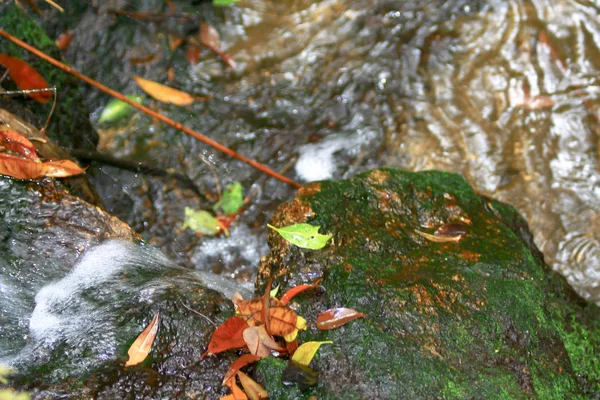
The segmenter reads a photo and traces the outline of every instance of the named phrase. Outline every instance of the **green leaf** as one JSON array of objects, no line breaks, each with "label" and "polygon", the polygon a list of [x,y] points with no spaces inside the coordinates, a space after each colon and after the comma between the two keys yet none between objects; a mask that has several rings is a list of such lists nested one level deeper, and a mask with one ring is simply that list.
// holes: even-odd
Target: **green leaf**
[{"label": "green leaf", "polygon": [[321,249],[325,246],[327,242],[333,235],[325,235],[317,233],[321,226],[314,226],[305,223],[301,223],[281,228],[277,228],[268,224],[266,225],[280,234],[287,241],[299,247],[316,250]]},{"label": "green leaf", "polygon": [[201,234],[214,236],[219,232],[220,228],[218,221],[212,214],[206,211],[202,210],[197,211],[187,207],[185,209],[185,217],[184,222],[181,228],[184,229],[188,228],[196,232]]},{"label": "green leaf", "polygon": [[240,182],[235,182],[235,183],[227,185],[226,189],[221,199],[213,206],[213,210],[216,212],[220,207],[225,214],[235,214],[243,204],[243,188]]},{"label": "green leaf", "polygon": [[291,360],[305,366],[308,366],[314,357],[317,351],[321,345],[326,344],[333,344],[333,341],[325,341],[319,342],[313,341],[315,342],[307,342],[301,345],[295,352]]},{"label": "green leaf", "polygon": [[216,6],[226,6],[234,4],[240,1],[241,0],[213,0],[213,5]]},{"label": "green leaf", "polygon": [[[99,118],[98,123],[112,122],[124,117],[130,114],[133,109],[131,105],[123,101],[117,99],[113,99],[105,106]],[[140,104],[142,104],[142,98],[136,95],[126,95],[127,98]]]},{"label": "green leaf", "polygon": [[12,389],[0,389],[0,400],[30,400],[30,395],[27,393],[18,393],[16,392]]},{"label": "green leaf", "polygon": [[5,384],[7,384],[8,381],[7,381],[6,377],[12,375],[14,372],[14,370],[10,368],[3,365],[0,365],[0,383]]}]

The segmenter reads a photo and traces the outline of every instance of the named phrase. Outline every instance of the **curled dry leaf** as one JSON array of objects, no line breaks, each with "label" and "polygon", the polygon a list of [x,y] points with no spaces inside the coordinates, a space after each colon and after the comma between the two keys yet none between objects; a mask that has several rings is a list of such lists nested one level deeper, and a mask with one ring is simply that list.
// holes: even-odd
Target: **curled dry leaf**
[{"label": "curled dry leaf", "polygon": [[250,400],[259,400],[268,398],[269,396],[268,392],[259,384],[243,372],[239,371],[237,375],[240,379],[240,381],[247,395]]},{"label": "curled dry leaf", "polygon": [[134,75],[135,80],[142,90],[155,99],[161,102],[182,106],[188,105],[194,103],[194,97],[187,93],[150,80],[145,79],[138,76]]},{"label": "curled dry leaf", "polygon": [[249,327],[248,323],[242,318],[238,316],[235,316],[228,319],[215,330],[208,346],[207,354],[216,354],[229,349],[246,347],[246,343],[243,336],[243,332]]},{"label": "curled dry leaf", "polygon": [[324,344],[333,344],[333,341],[322,341],[320,342],[316,341],[304,343],[297,349],[291,359],[295,362],[302,365],[308,366],[314,357],[320,346]]},{"label": "curled dry leaf", "polygon": [[125,365],[127,367],[136,365],[142,362],[146,358],[150,351],[156,337],[158,330],[160,313],[156,311],[156,313],[151,321],[148,325],[136,339],[130,347],[128,351],[129,358]]},{"label": "curled dry leaf", "polygon": [[355,319],[364,317],[367,315],[357,311],[353,309],[342,307],[330,309],[320,314],[317,319],[316,325],[319,330],[328,330],[337,328]]},{"label": "curled dry leaf", "polygon": [[426,233],[415,229],[415,232],[424,238],[430,241],[439,243],[454,242],[459,242],[464,236],[462,233],[460,234],[444,236],[438,236],[431,234]]},{"label": "curled dry leaf", "polygon": [[8,150],[21,155],[26,159],[35,161],[39,160],[36,149],[32,142],[20,134],[16,132],[12,131],[0,131],[0,145]]},{"label": "curled dry leaf", "polygon": [[42,177],[56,177],[54,178],[66,177],[83,173],[85,170],[81,168],[76,164],[69,160],[65,160],[45,162],[36,161],[22,158],[8,154],[0,153],[0,174],[7,175],[19,179],[36,179]]},{"label": "curled dry leaf", "polygon": [[[4,54],[0,54],[0,64],[4,65],[9,71],[10,76],[21,90],[32,90],[49,88],[49,86],[45,79],[32,67],[25,62],[17,58]],[[28,96],[41,103],[45,103],[49,101],[51,97],[51,92],[41,92],[37,93],[29,93]]]}]

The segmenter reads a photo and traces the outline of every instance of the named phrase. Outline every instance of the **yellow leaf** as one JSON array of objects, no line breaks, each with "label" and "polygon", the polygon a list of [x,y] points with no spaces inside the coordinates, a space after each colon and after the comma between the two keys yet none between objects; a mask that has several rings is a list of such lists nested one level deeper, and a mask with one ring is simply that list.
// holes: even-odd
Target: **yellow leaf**
[{"label": "yellow leaf", "polygon": [[130,347],[128,351],[129,358],[125,365],[126,366],[133,366],[139,364],[146,358],[150,351],[158,331],[159,311],[154,316],[152,320],[140,335],[136,339]]},{"label": "yellow leaf", "polygon": [[333,344],[333,341],[326,341],[318,342],[307,342],[303,344],[297,349],[292,358],[292,361],[296,362],[303,365],[308,366],[312,360],[320,346],[324,344]]},{"label": "yellow leaf", "polygon": [[134,78],[142,90],[155,99],[161,102],[170,103],[181,106],[189,105],[194,102],[194,97],[187,93],[161,84],[150,80],[147,80],[138,76],[134,75]]},{"label": "yellow leaf", "polygon": [[268,398],[269,396],[268,392],[259,384],[244,373],[239,370],[237,374],[240,379],[240,381],[247,395],[250,400],[259,400]]},{"label": "yellow leaf", "polygon": [[297,316],[295,327],[295,329],[291,332],[287,334],[283,335],[285,341],[289,343],[289,342],[293,342],[296,338],[299,330],[305,330],[307,325],[306,321],[303,317],[299,316]]}]

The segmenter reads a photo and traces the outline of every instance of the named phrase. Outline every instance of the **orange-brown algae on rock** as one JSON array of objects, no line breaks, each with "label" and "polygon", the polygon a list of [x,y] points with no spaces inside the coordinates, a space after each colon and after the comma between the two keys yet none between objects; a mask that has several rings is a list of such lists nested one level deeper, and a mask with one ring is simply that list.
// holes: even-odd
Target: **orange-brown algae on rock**
[{"label": "orange-brown algae on rock", "polygon": [[390,175],[387,171],[379,169],[378,170],[374,170],[369,173],[368,180],[369,183],[377,184],[381,184],[389,180],[390,179]]}]

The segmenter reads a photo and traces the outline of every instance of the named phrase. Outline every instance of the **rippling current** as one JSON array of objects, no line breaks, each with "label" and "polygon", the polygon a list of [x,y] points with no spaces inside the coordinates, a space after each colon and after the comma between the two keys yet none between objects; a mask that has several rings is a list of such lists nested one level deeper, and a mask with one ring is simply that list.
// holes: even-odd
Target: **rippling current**
[{"label": "rippling current", "polygon": [[[197,65],[177,64],[177,85],[212,97],[210,102],[191,106],[190,113],[168,110],[175,118],[279,170],[291,161],[295,164],[288,174],[301,181],[344,178],[373,167],[390,166],[413,170],[437,169],[462,173],[479,192],[514,205],[524,214],[548,263],[563,274],[582,296],[600,302],[600,194],[598,161],[600,37],[600,5],[594,1],[558,0],[439,0],[435,1],[337,0],[243,0],[212,15],[210,21],[221,34],[222,48],[237,62],[236,74],[229,73],[215,57],[203,56]],[[139,68],[120,61],[132,51],[160,47],[160,35],[182,24],[156,25],[106,16],[96,9],[81,20],[76,36],[82,45],[73,44],[67,55],[75,66],[120,90],[136,90],[130,76],[133,72],[152,79],[163,80],[169,60]],[[203,146],[173,133],[159,133],[159,141],[173,136],[182,161],[160,154],[157,146],[143,146],[128,138],[156,133],[154,127],[139,127],[127,133],[127,139],[104,145],[104,150],[169,162],[202,184],[206,171],[197,154],[214,155]],[[144,214],[121,216],[175,259],[184,252],[168,248],[174,243],[188,252],[187,258],[204,259],[192,250],[212,243],[188,245],[179,233],[173,241],[169,235],[184,210],[171,190],[157,199],[169,198],[163,215],[155,220],[171,227],[153,234],[152,219]],[[244,235],[264,238],[264,217],[255,217],[291,195],[278,182],[269,182],[239,224],[257,222]],[[247,187],[261,175],[217,153],[216,170],[226,180],[241,180]],[[165,4],[151,1],[127,2],[127,8],[138,10]],[[96,64],[110,57],[120,60],[109,68],[96,68]],[[199,6],[182,1],[180,10],[198,14]],[[128,36],[134,43],[123,49],[122,41]],[[91,93],[90,100],[100,106],[97,95]],[[183,58],[174,51],[176,64]]]}]

